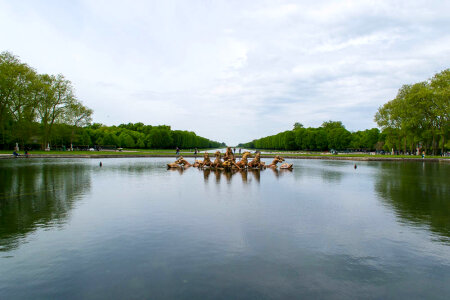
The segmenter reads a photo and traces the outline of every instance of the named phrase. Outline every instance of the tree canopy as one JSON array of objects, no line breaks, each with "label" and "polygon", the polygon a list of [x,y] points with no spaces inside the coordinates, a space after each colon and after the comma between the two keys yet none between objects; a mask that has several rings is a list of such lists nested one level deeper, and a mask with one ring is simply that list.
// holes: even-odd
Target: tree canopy
[{"label": "tree canopy", "polygon": [[419,149],[433,154],[444,153],[449,147],[449,136],[450,126],[449,122],[450,102],[450,68],[436,74],[430,80],[409,85],[405,85],[400,88],[396,97],[379,108],[375,116],[375,120],[382,132],[378,128],[374,128],[350,133],[340,121],[326,121],[318,128],[306,128],[299,122],[295,122],[293,130],[284,132],[254,140],[250,142],[240,144],[241,147],[264,149],[293,150],[317,150],[321,151],[334,149],[338,150],[347,149],[382,150],[389,151],[393,150],[414,153]]},{"label": "tree canopy", "polygon": [[450,69],[445,70],[436,74],[430,79],[426,81],[413,84],[403,85],[399,90],[396,97],[379,108],[375,116],[375,120],[386,135],[386,145],[390,148],[406,151],[413,151],[418,148],[422,148],[426,151],[429,150],[436,155],[439,151],[443,152],[448,148],[450,104]]},{"label": "tree canopy", "polygon": [[363,131],[359,131],[352,133],[345,129],[344,125],[339,121],[327,121],[317,128],[305,128],[298,122],[294,124],[294,129],[290,131],[286,131],[272,136],[268,136],[260,139],[253,140],[252,142],[240,144],[240,147],[264,149],[289,150],[303,150],[322,151],[334,149],[336,150],[353,149],[375,150],[377,145],[379,134],[379,130],[375,128]]},{"label": "tree canopy", "polygon": [[176,147],[187,148],[206,148],[221,147],[226,144],[217,142],[198,136],[194,132],[173,130],[168,125],[154,126],[137,123],[122,124],[118,126],[107,126],[97,123],[91,124],[92,120],[93,110],[83,105],[81,101],[76,97],[72,83],[61,74],[55,75],[39,74],[31,67],[24,63],[16,56],[9,52],[1,52],[0,57],[0,145],[4,148],[10,149],[16,144],[45,148],[49,145],[62,148],[74,145],[84,148],[98,146],[108,147],[139,148],[172,148]]}]

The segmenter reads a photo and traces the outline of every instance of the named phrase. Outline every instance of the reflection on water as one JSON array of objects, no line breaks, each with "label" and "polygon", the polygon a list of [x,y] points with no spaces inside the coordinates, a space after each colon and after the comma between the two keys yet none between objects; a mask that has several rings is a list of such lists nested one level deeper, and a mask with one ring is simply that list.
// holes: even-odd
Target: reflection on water
[{"label": "reflection on water", "polygon": [[343,161],[294,160],[294,170],[201,170],[194,168],[166,170],[166,164],[173,159],[157,158],[104,159],[101,169],[98,160],[18,160],[0,161],[0,263],[0,299],[126,299],[130,298],[143,299],[209,299],[390,298],[443,298],[450,293],[449,221],[450,217],[448,179],[450,170],[449,165],[409,163],[360,162],[355,170],[354,163]]},{"label": "reflection on water", "polygon": [[[203,173],[204,182],[208,182],[211,174],[214,174],[216,183],[220,183],[223,178],[229,185],[233,177],[240,175],[241,180],[244,184],[248,184],[251,180],[249,179],[253,178],[258,184],[261,179],[261,173],[264,172],[272,173],[277,178],[287,173],[292,173],[293,169],[271,169],[271,168],[263,170],[257,169],[233,169],[229,170],[225,169],[217,169],[205,168],[198,170]],[[188,169],[180,168],[169,168],[168,171],[172,172],[176,172],[182,175],[186,172],[192,171],[190,170],[194,168],[186,168]]]},{"label": "reflection on water", "polygon": [[378,166],[379,170],[375,184],[376,190],[383,200],[394,209],[397,214],[404,222],[417,225],[424,225],[429,226],[430,230],[440,236],[443,241],[450,242],[450,188],[448,167],[438,164],[412,163],[383,163]]},{"label": "reflection on water", "polygon": [[14,165],[2,166],[0,176],[0,251],[7,251],[19,245],[21,240],[37,228],[64,224],[67,219],[77,197],[87,192],[90,188],[90,171],[84,164],[57,165],[53,164],[28,164],[18,161]]}]

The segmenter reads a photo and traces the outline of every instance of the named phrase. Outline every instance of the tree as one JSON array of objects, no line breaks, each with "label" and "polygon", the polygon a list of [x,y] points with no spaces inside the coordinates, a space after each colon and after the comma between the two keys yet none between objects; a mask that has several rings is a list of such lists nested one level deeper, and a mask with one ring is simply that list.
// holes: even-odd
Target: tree
[{"label": "tree", "polygon": [[35,119],[35,102],[32,93],[36,75],[35,71],[27,65],[23,63],[15,56],[7,51],[0,54],[0,127],[3,145],[6,141],[5,129],[9,122],[14,125],[9,127],[8,137],[23,144],[32,134],[34,128],[33,123]]},{"label": "tree", "polygon": [[56,122],[63,121],[65,114],[76,101],[71,82],[65,79],[63,75],[52,76],[44,74],[45,75],[39,75],[40,81],[40,85],[38,91],[38,96],[37,109],[40,120],[42,132],[42,146],[44,149],[49,142],[50,142],[53,126]]},{"label": "tree", "polygon": [[75,137],[76,130],[82,127],[89,125],[92,119],[93,110],[86,107],[82,105],[82,103],[77,100],[75,100],[67,106],[66,121],[72,128],[70,142],[72,144]]},{"label": "tree", "polygon": [[135,147],[135,142],[133,138],[129,134],[122,132],[119,136],[119,143],[120,147],[132,148]]},{"label": "tree", "polygon": [[328,148],[331,149],[335,149],[339,150],[348,148],[351,140],[351,133],[344,128],[340,127],[342,128],[335,128],[330,130],[327,136],[328,136]]},{"label": "tree", "polygon": [[333,129],[340,128],[345,128],[341,121],[333,121],[329,120],[322,123],[321,127],[323,128],[327,131],[329,131]]},{"label": "tree", "polygon": [[432,90],[433,96],[433,110],[436,117],[436,124],[440,135],[442,140],[441,144],[443,153],[445,150],[445,146],[449,136],[450,130],[450,69],[446,69],[433,77],[430,82],[430,86]]},{"label": "tree", "polygon": [[445,152],[445,141],[448,137],[450,96],[450,68],[437,74],[429,81],[421,82],[411,85],[405,85],[400,88],[396,98],[388,102],[379,109],[375,116],[375,120],[386,134],[386,143],[392,143],[393,139],[397,139],[398,150],[402,145],[405,152],[409,148],[413,152],[417,144],[421,144],[425,150],[431,149],[433,154],[437,154],[439,147],[441,143],[441,151]]},{"label": "tree", "polygon": [[150,143],[152,148],[161,149],[168,148],[172,146],[172,139],[170,135],[170,131],[166,129],[157,128],[153,128],[150,132],[147,138]]}]

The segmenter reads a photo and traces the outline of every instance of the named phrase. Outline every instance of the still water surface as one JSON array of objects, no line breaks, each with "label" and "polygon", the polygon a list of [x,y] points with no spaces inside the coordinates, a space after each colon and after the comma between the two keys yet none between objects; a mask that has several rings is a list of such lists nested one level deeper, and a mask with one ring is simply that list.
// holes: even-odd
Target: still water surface
[{"label": "still water surface", "polygon": [[0,299],[212,299],[383,298],[448,299],[450,292],[450,164],[411,162],[358,162],[355,170],[351,161],[294,160],[294,171],[251,171],[228,173],[191,169],[183,170],[165,170],[165,164],[174,160],[169,158],[121,158],[104,160],[102,169],[97,159],[21,159],[0,161]]}]

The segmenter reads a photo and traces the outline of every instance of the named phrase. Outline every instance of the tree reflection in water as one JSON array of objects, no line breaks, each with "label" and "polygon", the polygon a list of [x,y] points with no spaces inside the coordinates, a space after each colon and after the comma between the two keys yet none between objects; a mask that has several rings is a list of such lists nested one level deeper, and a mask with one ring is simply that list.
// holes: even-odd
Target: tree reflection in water
[{"label": "tree reflection in water", "polygon": [[1,166],[0,179],[0,251],[8,251],[19,246],[22,240],[29,234],[38,228],[45,227],[60,226],[66,222],[77,196],[85,193],[90,190],[90,171],[85,165],[75,164],[27,164],[19,163],[12,166]]},{"label": "tree reflection in water", "polygon": [[421,226],[426,225],[433,232],[438,235],[439,240],[446,243],[450,243],[450,186],[448,180],[450,177],[448,166],[435,163],[381,163],[379,166],[381,174],[376,177],[375,189],[384,202],[394,209],[397,215],[405,222],[412,224]]}]

